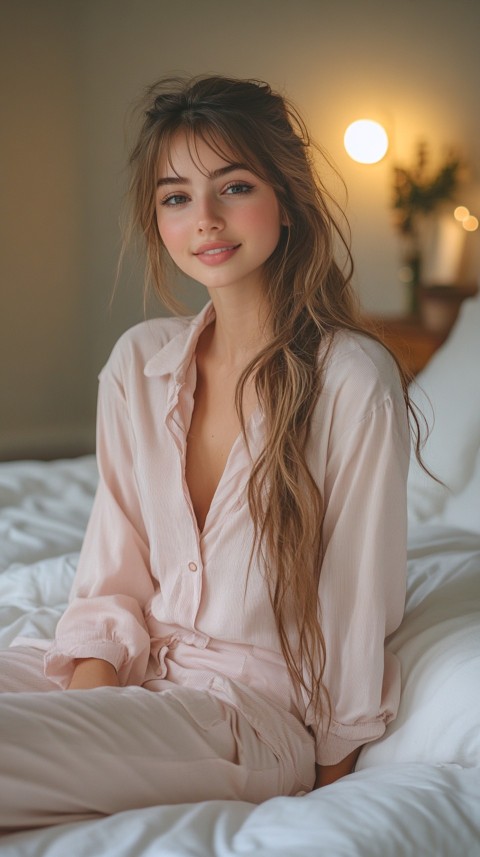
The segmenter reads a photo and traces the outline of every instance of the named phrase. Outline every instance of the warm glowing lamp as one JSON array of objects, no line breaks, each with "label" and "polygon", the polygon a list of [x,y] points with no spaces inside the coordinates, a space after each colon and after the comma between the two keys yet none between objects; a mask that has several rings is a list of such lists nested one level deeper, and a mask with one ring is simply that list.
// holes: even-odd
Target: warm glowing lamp
[{"label": "warm glowing lamp", "polygon": [[347,129],[344,136],[344,143],[346,151],[352,159],[360,163],[367,164],[371,164],[379,162],[386,154],[388,147],[388,137],[386,132],[382,125],[375,121],[367,119],[360,119],[350,124]]}]

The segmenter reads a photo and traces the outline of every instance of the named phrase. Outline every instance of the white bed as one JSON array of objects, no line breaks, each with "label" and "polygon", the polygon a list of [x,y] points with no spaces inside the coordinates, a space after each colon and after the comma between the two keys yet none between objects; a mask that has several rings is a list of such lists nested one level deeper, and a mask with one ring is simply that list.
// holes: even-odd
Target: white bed
[{"label": "white bed", "polygon": [[[419,378],[435,408],[435,426],[426,449],[426,459],[452,490],[436,485],[414,466],[410,478],[409,586],[405,621],[388,643],[402,661],[403,689],[399,716],[389,727],[384,738],[362,750],[355,774],[303,797],[273,799],[260,805],[223,801],[130,811],[110,817],[5,836],[0,840],[0,855],[59,857],[150,857],[160,855],[203,857],[323,855],[338,857],[476,857],[480,854],[480,300],[466,302],[452,335]],[[7,647],[16,636],[50,637],[66,603],[96,483],[95,459],[87,457],[71,461],[6,463],[0,466],[0,647]]]}]

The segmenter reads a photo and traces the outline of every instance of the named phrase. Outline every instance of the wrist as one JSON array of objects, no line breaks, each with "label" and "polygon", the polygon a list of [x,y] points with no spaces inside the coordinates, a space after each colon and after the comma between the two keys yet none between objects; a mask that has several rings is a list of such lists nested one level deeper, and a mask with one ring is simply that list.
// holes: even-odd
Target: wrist
[{"label": "wrist", "polygon": [[118,676],[115,668],[110,662],[96,658],[85,658],[74,661],[74,670],[68,689],[92,689],[96,687],[109,686],[118,687],[119,683]]}]

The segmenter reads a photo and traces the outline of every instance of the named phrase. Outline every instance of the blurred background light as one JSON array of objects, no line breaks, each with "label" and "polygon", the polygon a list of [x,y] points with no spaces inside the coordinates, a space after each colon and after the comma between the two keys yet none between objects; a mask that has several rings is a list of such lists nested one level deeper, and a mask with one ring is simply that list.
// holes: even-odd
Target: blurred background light
[{"label": "blurred background light", "polygon": [[454,216],[456,220],[463,222],[469,217],[470,213],[468,209],[464,206],[457,206],[454,211]]},{"label": "blurred background light", "polygon": [[476,231],[478,229],[479,223],[478,219],[474,215],[470,215],[462,221],[463,228],[470,232]]},{"label": "blurred background light", "polygon": [[382,125],[375,121],[368,119],[362,119],[352,122],[345,131],[344,140],[345,149],[351,158],[359,163],[368,164],[373,164],[379,162],[385,155],[388,149],[388,137],[386,132]]}]

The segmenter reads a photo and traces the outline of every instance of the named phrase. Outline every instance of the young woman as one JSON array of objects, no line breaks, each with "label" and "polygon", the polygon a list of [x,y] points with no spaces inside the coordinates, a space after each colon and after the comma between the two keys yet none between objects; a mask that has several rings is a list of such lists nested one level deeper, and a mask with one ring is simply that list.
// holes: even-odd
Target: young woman
[{"label": "young woman", "polygon": [[32,826],[153,804],[227,798],[258,802],[275,795],[293,795],[330,783],[352,771],[361,745],[379,737],[397,712],[400,686],[399,663],[385,648],[385,638],[400,624],[404,606],[406,557],[406,478],[409,454],[408,399],[405,380],[389,353],[362,329],[351,292],[350,276],[334,258],[340,235],[316,169],[307,132],[296,111],[264,82],[208,77],[189,80],[164,80],[150,88],[139,137],[131,156],[132,228],[139,228],[146,242],[148,279],[167,305],[174,306],[166,260],[207,288],[210,301],[196,318],[176,317],[145,321],[122,336],[100,376],[97,453],[100,481],[69,604],[48,652],[17,647],[2,656],[3,696],[1,708],[1,826]]}]

